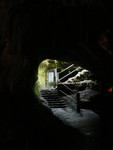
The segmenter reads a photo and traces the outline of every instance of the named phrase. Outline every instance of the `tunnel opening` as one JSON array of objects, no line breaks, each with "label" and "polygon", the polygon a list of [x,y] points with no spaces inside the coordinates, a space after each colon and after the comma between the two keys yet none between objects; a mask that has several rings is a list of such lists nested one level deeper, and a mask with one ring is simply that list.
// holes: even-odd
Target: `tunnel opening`
[{"label": "tunnel opening", "polygon": [[41,99],[42,104],[43,104],[50,108],[65,108],[69,106],[73,107],[78,113],[82,109],[88,109],[92,110],[97,113],[99,113],[98,103],[100,102],[96,101],[95,101],[97,94],[98,96],[101,92],[101,81],[99,81],[95,75],[90,71],[82,67],[71,62],[67,62],[51,59],[45,59],[39,64],[38,69],[37,80],[35,83],[35,95]]},{"label": "tunnel opening", "polygon": [[[75,67],[75,65],[70,63],[70,62],[61,61],[52,59],[47,59],[43,61],[39,64],[38,71],[38,76],[37,74],[38,80],[37,80],[39,88],[49,88],[47,89],[51,88],[49,89],[56,88],[60,79],[61,80],[62,80],[62,82],[67,80],[70,76],[69,75],[70,72],[78,67],[77,64]],[[64,78],[64,80],[63,80],[60,78]],[[73,76],[72,72],[71,75],[72,76]],[[62,72],[62,76],[61,74]]]}]

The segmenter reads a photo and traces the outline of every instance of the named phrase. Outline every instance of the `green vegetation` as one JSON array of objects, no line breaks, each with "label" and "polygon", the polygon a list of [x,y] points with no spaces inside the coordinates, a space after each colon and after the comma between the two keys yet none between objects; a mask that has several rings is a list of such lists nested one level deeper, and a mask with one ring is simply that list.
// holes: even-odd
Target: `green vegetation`
[{"label": "green vegetation", "polygon": [[[39,64],[37,78],[38,76],[38,80],[35,82],[34,89],[34,93],[36,97],[39,97],[39,88],[46,88],[47,86],[47,72],[48,70],[57,68],[58,72],[62,71],[63,70],[70,65],[72,64],[70,63],[57,60],[47,59],[43,61]],[[73,69],[77,68],[77,66],[73,66]],[[69,71],[71,71],[70,69]]]},{"label": "green vegetation", "polygon": [[36,97],[39,97],[39,91],[38,86],[38,82],[36,80],[34,87],[34,93]]},{"label": "green vegetation", "polygon": [[[35,92],[36,97],[39,97],[39,88],[44,88],[49,87],[47,83],[47,71],[53,69],[57,68],[58,73],[59,72],[63,70],[69,66],[71,65],[71,63],[55,60],[47,59],[43,61],[39,64],[37,77],[38,79],[35,83],[34,90],[34,94]],[[69,71],[66,73],[68,73],[74,70],[75,68],[78,72],[77,75],[73,77],[68,79],[66,82],[66,83],[70,82],[69,83],[73,82],[74,83],[75,81],[75,84],[78,80],[78,82],[86,80],[92,80],[93,78],[93,82],[95,78],[94,77],[92,73],[88,70],[81,68],[83,67],[77,66],[74,65],[73,67],[66,71]],[[51,82],[53,83],[50,83],[50,88],[52,84],[53,88],[55,83]]]},{"label": "green vegetation", "polygon": [[42,61],[39,66],[38,69],[38,76],[37,74],[38,78],[38,86],[42,88],[46,87],[46,83],[47,85],[46,81],[47,75],[47,71],[51,69],[57,68],[59,72],[60,71],[64,69],[63,68],[67,67],[69,64],[69,63],[56,60],[47,59],[43,61]]}]

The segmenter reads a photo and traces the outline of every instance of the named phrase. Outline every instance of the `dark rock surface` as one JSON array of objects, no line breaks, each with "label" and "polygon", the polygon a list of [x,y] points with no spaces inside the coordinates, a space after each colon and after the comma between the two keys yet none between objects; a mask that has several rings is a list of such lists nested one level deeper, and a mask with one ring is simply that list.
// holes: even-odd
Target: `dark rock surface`
[{"label": "dark rock surface", "polygon": [[[0,0],[0,145],[0,149],[9,150],[22,150],[45,149],[45,147],[48,149],[75,149],[79,150],[87,149],[87,146],[80,133],[67,126],[66,126],[47,109],[39,103],[33,94],[33,89],[36,79],[37,69],[40,62],[47,58],[73,62],[90,70],[102,81],[102,93],[97,98],[100,105],[98,106],[101,110],[102,126],[101,145],[102,149],[108,150],[113,148],[112,142],[113,132],[112,127],[113,123],[112,116],[112,102],[113,94],[106,91],[113,83],[113,43],[112,45],[113,37],[113,23],[112,25],[113,11],[110,1],[101,0],[95,1],[94,0],[68,1],[63,0],[60,2],[56,0],[40,1],[32,0],[34,1],[19,0],[15,1],[11,0]],[[93,149],[92,144],[90,149]]]}]

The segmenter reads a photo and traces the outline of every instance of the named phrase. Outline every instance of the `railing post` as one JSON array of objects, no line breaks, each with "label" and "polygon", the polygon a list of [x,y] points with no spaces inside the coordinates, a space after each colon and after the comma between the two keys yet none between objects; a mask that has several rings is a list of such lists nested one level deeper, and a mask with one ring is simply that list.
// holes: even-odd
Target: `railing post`
[{"label": "railing post", "polygon": [[77,102],[77,112],[80,113],[80,93],[77,92],[76,94]]}]

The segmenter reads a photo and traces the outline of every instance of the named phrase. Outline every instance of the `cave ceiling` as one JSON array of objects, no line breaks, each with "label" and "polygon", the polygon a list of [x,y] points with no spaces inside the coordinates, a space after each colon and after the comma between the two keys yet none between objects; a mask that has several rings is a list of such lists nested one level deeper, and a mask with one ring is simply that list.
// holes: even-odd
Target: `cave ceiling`
[{"label": "cave ceiling", "polygon": [[1,5],[0,14],[2,20],[0,20],[0,39],[1,43],[0,46],[2,50],[7,41],[10,48],[11,54],[19,54],[24,55],[30,59],[31,61],[38,60],[37,64],[38,63],[47,58],[55,59],[59,60],[70,61],[83,66],[93,72],[104,81],[109,86],[113,84],[113,70],[112,72],[113,64],[113,46],[112,42],[113,38],[112,9],[110,1],[90,1],[86,0],[77,2],[77,0],[73,1],[54,1],[54,4],[51,0],[48,2],[43,1],[43,4],[41,1],[37,2],[35,0],[31,1],[33,2],[24,0],[14,2],[10,0],[6,2],[2,0],[0,2]]}]

